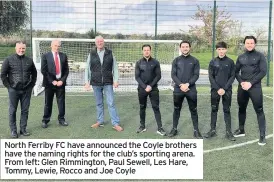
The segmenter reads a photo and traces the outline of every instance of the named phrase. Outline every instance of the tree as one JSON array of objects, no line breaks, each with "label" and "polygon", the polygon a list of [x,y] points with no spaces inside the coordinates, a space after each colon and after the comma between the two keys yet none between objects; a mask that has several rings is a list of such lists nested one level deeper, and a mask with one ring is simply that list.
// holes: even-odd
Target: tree
[{"label": "tree", "polygon": [[[210,45],[212,45],[213,31],[213,8],[210,6],[207,8],[197,5],[198,11],[192,17],[192,19],[202,21],[203,25],[189,25],[190,28],[189,33],[197,37]],[[216,22],[215,26],[216,38],[218,40],[225,40],[229,34],[230,28],[235,25],[237,21],[231,19],[231,14],[228,12],[223,11],[225,10],[219,10],[217,6],[216,11]]]},{"label": "tree", "polygon": [[266,31],[265,27],[261,27],[254,29],[255,36],[257,40],[267,40],[267,29]]},{"label": "tree", "polygon": [[0,1],[0,35],[7,36],[5,35],[10,35],[17,32],[23,27],[25,27],[28,22],[29,18],[28,11],[28,5],[26,1]]},{"label": "tree", "polygon": [[115,39],[125,39],[125,37],[122,33],[118,33],[115,35]]},{"label": "tree", "polygon": [[93,39],[96,37],[95,31],[92,29],[91,29],[86,33],[88,37],[88,38]]}]

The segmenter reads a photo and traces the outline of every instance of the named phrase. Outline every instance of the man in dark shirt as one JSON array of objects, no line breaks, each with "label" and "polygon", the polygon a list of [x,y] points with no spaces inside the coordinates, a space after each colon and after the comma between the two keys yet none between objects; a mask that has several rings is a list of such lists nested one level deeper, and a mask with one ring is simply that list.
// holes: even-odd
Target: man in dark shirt
[{"label": "man in dark shirt", "polygon": [[173,127],[170,133],[169,132],[169,137],[173,137],[173,136],[177,135],[177,127],[184,98],[186,97],[189,107],[194,128],[194,137],[199,139],[202,138],[198,128],[198,124],[197,101],[197,92],[195,83],[199,77],[200,68],[199,61],[194,57],[190,55],[190,50],[191,46],[189,41],[182,41],[180,44],[180,50],[182,53],[182,55],[174,59],[172,66],[171,77],[175,83],[173,95],[174,104],[173,121]]},{"label": "man in dark shirt", "polygon": [[232,59],[226,56],[227,48],[227,44],[224,42],[220,42],[216,44],[216,49],[218,56],[211,61],[209,65],[208,72],[209,78],[211,85],[211,128],[209,132],[204,137],[209,138],[216,136],[216,127],[217,115],[219,106],[220,98],[222,98],[224,117],[226,128],[226,138],[232,141],[236,141],[231,131],[231,116],[230,112],[232,93],[232,84],[235,78],[235,65]]},{"label": "man in dark shirt", "polygon": [[139,60],[136,64],[135,71],[135,78],[138,83],[138,95],[140,107],[140,126],[138,130],[137,129],[137,133],[140,133],[146,131],[145,122],[146,111],[147,101],[147,97],[149,96],[152,106],[157,124],[158,128],[157,133],[163,136],[167,134],[166,133],[162,127],[161,115],[159,107],[159,91],[157,85],[158,82],[161,78],[161,71],[159,62],[155,59],[151,57],[151,46],[146,44],[142,46],[143,56],[143,58]]},{"label": "man in dark shirt", "polygon": [[18,138],[17,128],[16,121],[16,113],[19,101],[20,101],[21,107],[20,130],[20,134],[24,136],[28,136],[31,134],[26,130],[28,117],[32,90],[36,82],[37,78],[37,71],[34,64],[33,60],[25,55],[26,48],[26,44],[21,41],[17,41],[15,49],[17,53],[6,58],[2,65],[1,74],[1,78],[5,87],[7,87],[9,96],[9,124],[11,132],[11,138]]},{"label": "man in dark shirt", "polygon": [[241,55],[237,58],[235,76],[239,83],[237,99],[239,107],[238,117],[239,119],[239,128],[235,131],[234,136],[237,137],[245,136],[245,132],[244,128],[246,117],[246,110],[248,103],[250,97],[255,111],[257,115],[258,124],[259,124],[260,135],[258,145],[266,145],[265,135],[265,131],[266,125],[265,117],[263,109],[263,96],[261,84],[261,81],[266,74],[267,68],[266,60],[263,54],[255,50],[255,46],[257,42],[256,38],[253,36],[245,36],[244,43],[246,51]]}]

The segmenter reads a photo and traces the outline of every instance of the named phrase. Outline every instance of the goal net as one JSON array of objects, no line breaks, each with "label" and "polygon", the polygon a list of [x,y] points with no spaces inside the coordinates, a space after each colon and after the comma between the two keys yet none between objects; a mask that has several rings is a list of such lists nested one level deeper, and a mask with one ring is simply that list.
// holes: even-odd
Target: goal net
[{"label": "goal net", "polygon": [[[142,56],[142,44],[150,44],[152,48],[152,57],[156,58],[160,63],[162,73],[162,77],[158,84],[160,89],[169,89],[171,85],[171,66],[173,59],[179,55],[179,46],[180,40],[176,41],[172,40],[125,40],[105,39],[105,46],[113,51],[113,52],[118,64],[119,74],[119,87],[114,90],[118,92],[127,92],[136,91],[137,85],[138,85],[135,79],[135,64]],[[76,39],[58,38],[61,42],[61,47],[60,51],[67,54],[68,58],[70,72],[67,81],[66,91],[71,92],[84,92],[85,75],[85,71],[87,58],[91,50],[95,48],[95,39]],[[34,95],[36,96],[45,90],[42,86],[43,75],[41,73],[41,58],[44,53],[51,51],[50,45],[53,38],[33,38],[32,42],[33,44],[33,57],[38,74],[37,81],[34,91]]]}]

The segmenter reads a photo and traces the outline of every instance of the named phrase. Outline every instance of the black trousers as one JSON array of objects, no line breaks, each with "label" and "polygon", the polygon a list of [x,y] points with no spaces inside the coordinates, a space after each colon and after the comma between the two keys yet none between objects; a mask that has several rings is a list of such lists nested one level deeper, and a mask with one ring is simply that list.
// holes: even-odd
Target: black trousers
[{"label": "black trousers", "polygon": [[157,123],[158,129],[162,127],[161,115],[159,107],[159,92],[158,88],[153,88],[152,91],[148,92],[144,91],[146,90],[142,88],[138,88],[138,95],[140,107],[140,123],[142,126],[146,126],[145,125],[146,109],[147,105],[147,97],[149,96],[154,113],[155,118]]},{"label": "black trousers", "polygon": [[29,110],[32,88],[29,88],[25,90],[20,90],[14,89],[10,87],[8,90],[9,96],[9,122],[10,130],[13,131],[17,131],[16,118],[16,114],[19,101],[20,101],[21,107],[20,127],[20,130],[23,131],[26,129],[27,125]]},{"label": "black trousers", "polygon": [[197,91],[196,89],[192,89],[185,93],[183,92],[174,92],[173,95],[174,108],[173,117],[173,128],[177,129],[179,119],[180,117],[180,113],[185,96],[186,97],[189,107],[189,111],[190,111],[193,124],[194,130],[198,130],[198,122],[197,103]]},{"label": "black trousers", "polygon": [[265,116],[263,109],[263,97],[262,88],[260,87],[251,88],[247,91],[243,90],[241,86],[239,84],[238,88],[237,101],[238,101],[239,109],[238,115],[239,121],[239,129],[244,129],[244,127],[246,119],[246,109],[250,98],[253,104],[253,107],[257,115],[257,119],[259,127],[260,132],[260,136],[265,136],[266,125]]},{"label": "black trousers", "polygon": [[215,89],[212,89],[211,92],[211,129],[216,130],[217,114],[218,112],[220,99],[222,98],[223,109],[224,115],[224,119],[226,127],[226,131],[231,131],[231,115],[230,111],[232,96],[232,92],[231,90],[227,90],[223,96],[220,96]]},{"label": "black trousers", "polygon": [[50,86],[52,87],[46,87],[45,90],[45,101],[44,110],[44,114],[42,122],[48,123],[50,120],[52,113],[52,108],[54,95],[55,93],[56,97],[59,113],[58,118],[59,122],[64,121],[65,121],[65,88],[64,86],[60,87],[54,86]]}]

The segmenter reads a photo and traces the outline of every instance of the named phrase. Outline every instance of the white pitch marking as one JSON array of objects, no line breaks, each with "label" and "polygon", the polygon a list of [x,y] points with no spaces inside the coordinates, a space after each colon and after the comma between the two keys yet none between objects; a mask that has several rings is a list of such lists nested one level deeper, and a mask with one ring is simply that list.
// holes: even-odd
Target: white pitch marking
[{"label": "white pitch marking", "polygon": [[[256,139],[254,140],[253,140],[242,143],[237,144],[224,147],[217,148],[208,150],[205,150],[204,153],[208,153],[216,151],[219,151],[226,150],[234,148],[241,147],[246,145],[255,143],[259,141],[260,140]],[[273,134],[269,134],[271,135],[267,135],[266,138],[266,139],[268,138],[272,138],[273,136]]]}]

